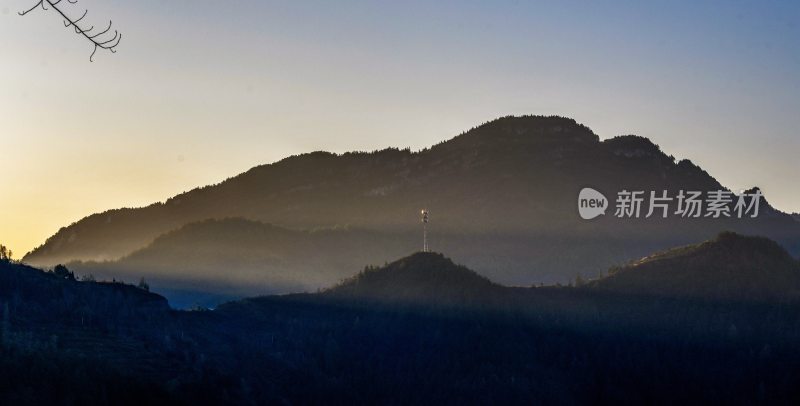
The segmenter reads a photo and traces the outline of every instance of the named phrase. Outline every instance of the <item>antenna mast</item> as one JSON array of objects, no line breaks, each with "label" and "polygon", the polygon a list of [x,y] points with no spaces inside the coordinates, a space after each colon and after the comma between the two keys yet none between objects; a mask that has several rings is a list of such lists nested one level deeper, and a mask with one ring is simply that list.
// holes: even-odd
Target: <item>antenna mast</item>
[{"label": "antenna mast", "polygon": [[429,250],[428,244],[427,241],[427,225],[429,221],[429,214],[427,210],[422,208],[421,213],[421,220],[423,224],[423,252],[428,252]]}]

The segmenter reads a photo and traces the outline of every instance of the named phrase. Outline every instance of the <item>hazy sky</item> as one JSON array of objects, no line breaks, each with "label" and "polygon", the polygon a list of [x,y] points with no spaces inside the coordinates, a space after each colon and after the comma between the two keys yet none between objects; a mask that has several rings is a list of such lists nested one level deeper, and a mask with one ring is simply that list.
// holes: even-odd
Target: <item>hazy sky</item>
[{"label": "hazy sky", "polygon": [[376,2],[81,0],[68,11],[79,16],[88,7],[87,22],[102,27],[110,17],[124,35],[118,54],[98,53],[91,64],[89,43],[67,30],[53,12],[38,10],[23,18],[15,14],[33,4],[32,0],[0,0],[0,170],[0,240],[21,256],[60,228],[91,213],[117,207],[146,205],[200,185],[215,183],[253,166],[311,150],[371,150],[390,146],[424,148],[487,120],[509,114],[556,114],[572,117],[590,127],[603,138],[632,133],[649,137],[671,155],[691,159],[733,190],[759,185],[779,209],[800,212],[800,25],[800,2],[677,2],[390,1]]}]

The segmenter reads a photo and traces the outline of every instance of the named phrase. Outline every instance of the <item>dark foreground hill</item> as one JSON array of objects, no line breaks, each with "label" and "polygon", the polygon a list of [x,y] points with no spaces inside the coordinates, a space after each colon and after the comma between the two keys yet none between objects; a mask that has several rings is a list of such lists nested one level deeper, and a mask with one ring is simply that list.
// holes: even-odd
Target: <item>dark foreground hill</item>
[{"label": "dark foreground hill", "polygon": [[212,311],[167,311],[164,299],[131,286],[76,281],[20,265],[0,263],[0,303],[10,303],[3,312],[0,351],[0,404],[581,404],[677,404],[700,403],[749,404],[794,404],[800,397],[800,303],[792,299],[776,301],[706,300],[561,287],[509,288],[497,285],[435,253],[419,253],[380,267],[373,267],[323,293],[260,297],[228,303]]},{"label": "dark foreground hill", "polygon": [[[220,258],[206,258],[201,274],[214,267],[237,286],[202,286],[224,290],[263,284],[286,285],[279,275],[290,274],[304,286],[317,284],[321,270],[301,266],[308,255],[288,252],[272,265],[231,262],[232,243],[279,251],[295,237],[295,233],[284,233],[286,240],[275,239],[267,246],[247,223],[238,223],[242,229],[229,228],[214,242],[202,235],[195,241],[190,233],[179,238],[171,232],[208,219],[243,218],[291,230],[349,229],[397,238],[400,247],[420,247],[419,211],[423,206],[431,211],[431,246],[501,284],[529,286],[534,283],[563,283],[579,274],[590,277],[615,264],[659,250],[707,239],[724,230],[769,237],[800,256],[800,223],[763,203],[758,218],[683,219],[678,216],[634,220],[613,218],[613,207],[602,217],[586,222],[577,215],[577,194],[583,187],[591,186],[612,199],[619,190],[668,191],[674,196],[680,189],[706,191],[723,188],[710,174],[688,160],[676,160],[645,137],[624,136],[603,140],[585,126],[565,117],[503,117],[479,126],[445,142],[418,152],[394,149],[365,153],[334,154],[319,152],[290,157],[272,164],[259,166],[216,185],[198,188],[144,208],[113,210],[92,215],[64,228],[26,256],[26,262],[46,266],[78,260],[115,260],[140,250],[136,260],[164,273],[181,287],[192,290],[193,271],[176,267],[193,244],[205,246],[209,251],[222,253]],[[406,248],[399,252],[396,245],[375,245],[356,250],[344,245],[354,257],[369,251],[368,263],[380,263],[412,252]],[[169,245],[154,252],[146,247],[163,234],[188,246]],[[333,246],[319,246],[321,252],[336,251],[338,239],[328,239]],[[340,271],[353,263],[345,263],[324,281],[337,280]],[[128,264],[107,267],[110,274],[128,269]],[[242,257],[258,259],[259,253],[245,253]]]},{"label": "dark foreground hill", "polygon": [[0,261],[0,306],[6,306],[10,316],[22,322],[36,323],[49,320],[63,321],[68,324],[80,319],[83,325],[113,326],[111,328],[121,328],[127,325],[136,326],[166,317],[170,310],[166,300],[162,297],[131,285],[113,282],[76,281],[72,275],[47,272],[21,264]]},{"label": "dark foreground hill", "polygon": [[166,299],[136,287],[114,282],[78,282],[67,273],[46,272],[24,265],[0,260],[0,404],[15,405],[52,404],[110,404],[129,405],[165,402],[172,398],[165,389],[153,384],[151,380],[175,377],[175,365],[164,356],[167,351],[155,351],[150,343],[164,343],[174,322]]},{"label": "dark foreground hill", "polygon": [[699,298],[732,299],[792,299],[800,297],[800,263],[775,242],[761,237],[748,237],[725,231],[714,239],[703,243],[676,248],[655,254],[613,270],[609,276],[593,282],[589,286],[609,291],[672,296],[689,296]]}]

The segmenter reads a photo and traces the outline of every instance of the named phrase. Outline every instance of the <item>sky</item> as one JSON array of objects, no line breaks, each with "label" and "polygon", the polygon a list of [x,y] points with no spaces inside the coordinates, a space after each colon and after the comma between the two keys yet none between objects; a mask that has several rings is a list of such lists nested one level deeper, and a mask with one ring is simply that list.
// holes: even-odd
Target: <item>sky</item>
[{"label": "sky", "polygon": [[144,206],[198,186],[216,183],[252,167],[316,149],[337,152],[395,147],[426,148],[483,122],[505,115],[535,114],[568,116],[590,127],[603,139],[624,134],[645,135],[678,159],[689,158],[734,191],[759,185],[775,207],[800,213],[800,1],[680,1],[658,2],[624,1],[329,1],[83,0],[63,8],[77,18],[88,8],[87,23],[101,27],[112,21],[124,36],[116,54],[99,51],[90,63],[91,45],[65,27],[53,11],[36,10],[23,17],[16,14],[36,3],[29,0],[0,0],[0,174],[0,241],[21,256],[61,228],[89,214],[114,208]]}]

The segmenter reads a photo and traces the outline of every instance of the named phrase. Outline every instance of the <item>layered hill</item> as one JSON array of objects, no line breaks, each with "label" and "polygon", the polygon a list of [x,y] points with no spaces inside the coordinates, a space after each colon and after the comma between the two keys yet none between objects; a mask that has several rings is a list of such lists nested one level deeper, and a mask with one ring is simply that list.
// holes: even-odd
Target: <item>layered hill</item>
[{"label": "layered hill", "polygon": [[702,243],[672,249],[652,255],[613,270],[609,276],[590,283],[590,287],[620,293],[625,293],[719,299],[788,299],[800,297],[800,263],[778,244],[765,238],[744,236],[726,231],[713,239]]},{"label": "layered hill", "polygon": [[183,307],[197,303],[205,304],[204,294],[215,294],[208,299],[260,295],[270,293],[309,291],[331,286],[340,280],[350,276],[365,263],[383,263],[387,257],[396,258],[414,252],[414,238],[400,238],[396,235],[360,229],[342,228],[307,231],[292,230],[243,218],[228,218],[219,220],[211,219],[189,224],[160,236],[146,246],[116,261],[96,262],[92,261],[68,263],[69,268],[82,275],[91,274],[98,278],[115,278],[132,281],[144,277],[156,290],[166,292],[173,306]]},{"label": "layered hill", "polygon": [[[379,263],[414,251],[420,245],[419,208],[431,210],[430,246],[498,282],[513,285],[564,282],[578,274],[593,275],[616,263],[677,245],[708,239],[724,229],[772,238],[796,255],[800,254],[800,223],[763,203],[757,219],[685,219],[674,215],[667,219],[618,219],[608,214],[588,222],[577,215],[577,194],[585,186],[593,187],[612,199],[621,189],[646,191],[715,190],[723,188],[713,177],[688,160],[676,160],[643,136],[622,136],[601,141],[588,127],[563,117],[522,116],[501,118],[478,126],[450,140],[418,152],[396,149],[338,154],[319,152],[290,157],[275,163],[259,166],[220,183],[190,191],[147,207],[119,209],[91,215],[59,231],[23,259],[38,266],[77,261],[115,261],[134,263],[171,274],[182,274],[172,261],[199,245],[220,256],[207,255],[202,266],[240,287],[255,284],[285,285],[279,274],[291,275],[303,287],[338,278],[336,273],[319,278],[319,271],[297,266],[317,251],[285,251],[280,271],[261,273],[262,265],[233,260],[230,253],[235,251],[247,258],[262,254],[241,251],[247,246],[270,252],[269,246],[288,246],[297,233],[275,234],[270,243],[245,242],[249,238],[259,239],[244,222],[215,237],[179,236],[183,227],[209,219],[242,218],[298,232],[331,229],[350,229],[398,239],[401,250],[374,244],[359,248],[359,244],[335,245],[351,237],[331,238],[318,251],[349,250],[355,256],[368,252],[362,263]],[[163,235],[175,243],[158,248],[157,238]],[[193,290],[190,278],[181,286]]]},{"label": "layered hill", "polygon": [[[711,301],[563,287],[517,288],[499,286],[437,253],[417,253],[381,267],[371,267],[325,292],[258,297],[229,303],[209,311],[169,311],[163,298],[132,286],[74,280],[64,272],[45,272],[18,264],[0,263],[0,404],[60,404],[66,401],[82,404],[381,404],[476,403],[529,404],[534,403],[617,404],[646,403],[654,398],[677,404],[696,402],[789,403],[798,396],[795,378],[800,370],[798,355],[800,308],[793,302]],[[723,235],[719,240],[732,245],[720,253],[728,259],[729,251],[760,252],[765,266],[782,265],[774,243]]]},{"label": "layered hill", "polygon": [[394,303],[437,304],[461,304],[478,301],[494,295],[504,288],[495,284],[488,279],[463,266],[457,265],[440,253],[419,252],[381,267],[368,267],[356,275],[325,291],[324,295],[331,297]]}]

